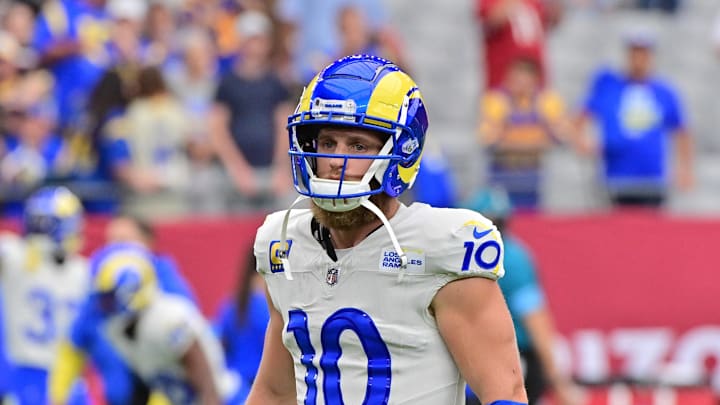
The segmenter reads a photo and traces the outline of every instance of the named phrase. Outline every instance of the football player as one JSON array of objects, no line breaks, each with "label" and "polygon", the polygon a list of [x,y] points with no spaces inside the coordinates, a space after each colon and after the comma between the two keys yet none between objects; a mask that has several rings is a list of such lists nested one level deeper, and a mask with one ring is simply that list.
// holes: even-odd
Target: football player
[{"label": "football player", "polygon": [[211,328],[191,301],[178,295],[164,293],[158,287],[152,254],[139,244],[116,243],[108,245],[95,254],[91,260],[92,286],[91,300],[104,315],[103,332],[114,348],[133,370],[150,388],[163,393],[170,403],[177,405],[232,403],[236,395],[247,395],[239,391],[248,389],[237,377],[226,370],[221,347]]},{"label": "football player", "polygon": [[[83,213],[81,203],[71,191],[64,187],[46,187],[37,191],[26,200],[22,221],[22,237],[12,234],[3,234],[0,238],[0,281],[7,354],[10,365],[9,394],[15,403],[33,405],[48,403],[47,386],[48,372],[57,354],[58,343],[65,335],[87,293],[89,284],[89,273],[86,261],[80,254]],[[80,382],[75,387],[69,403],[76,404],[87,403],[87,395]]]},{"label": "football player", "polygon": [[[405,206],[396,198],[412,185],[421,159],[428,122],[425,105],[415,82],[393,63],[373,56],[359,55],[339,59],[320,72],[307,86],[288,124],[294,186],[301,195],[289,209],[269,215],[257,233],[255,244],[258,270],[266,280],[271,313],[261,365],[247,403],[257,405],[297,403],[312,404],[464,404],[466,381],[487,405],[514,405],[527,403],[512,321],[496,280],[504,274],[502,237],[490,221],[474,211],[458,209],[438,209],[420,203]],[[310,209],[292,209],[296,204],[309,197]]]},{"label": "football player", "polygon": [[[50,382],[50,391],[51,403],[55,405],[68,405],[70,390],[73,383],[83,371],[86,359],[89,359],[104,381],[104,396],[108,405],[145,405],[149,399],[158,400],[159,396],[152,396],[148,387],[127,365],[108,341],[100,330],[104,315],[91,300],[86,300],[71,327],[67,339],[60,343],[60,350],[51,373]],[[118,242],[131,243],[138,243],[152,250],[154,243],[155,230],[150,223],[138,217],[127,215],[117,215],[106,225],[106,241],[110,243]],[[196,302],[194,294],[172,259],[168,256],[152,252],[153,267],[158,285],[164,292],[181,296]]]}]

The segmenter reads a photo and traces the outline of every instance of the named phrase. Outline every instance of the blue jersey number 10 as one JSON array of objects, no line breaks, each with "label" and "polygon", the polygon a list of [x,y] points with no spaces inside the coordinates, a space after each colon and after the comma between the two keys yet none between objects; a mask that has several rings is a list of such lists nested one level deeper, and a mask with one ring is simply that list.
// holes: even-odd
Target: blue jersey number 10
[{"label": "blue jersey number 10", "polygon": [[[356,333],[368,359],[368,381],[363,405],[374,405],[387,404],[389,399],[391,382],[391,363],[389,351],[373,321],[367,313],[355,308],[343,308],[332,314],[324,323],[321,330],[322,353],[319,362],[324,374],[322,388],[326,404],[344,404],[340,384],[340,373],[338,362],[342,352],[340,345],[340,336],[345,330],[350,330]],[[306,367],[307,371],[304,379],[307,386],[307,390],[304,405],[317,405],[317,385],[318,369],[313,363],[316,353],[309,336],[307,314],[301,310],[290,310],[287,331],[293,333],[297,344],[301,352],[301,363]]]}]

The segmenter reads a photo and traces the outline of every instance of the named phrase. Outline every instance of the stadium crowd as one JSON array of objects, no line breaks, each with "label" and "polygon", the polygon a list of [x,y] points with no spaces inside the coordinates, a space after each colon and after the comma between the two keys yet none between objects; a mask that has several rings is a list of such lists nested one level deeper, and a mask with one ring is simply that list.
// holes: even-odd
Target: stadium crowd
[{"label": "stadium crowd", "polygon": [[[165,217],[269,210],[286,205],[292,194],[287,168],[285,121],[304,82],[329,61],[346,54],[369,53],[384,56],[411,70],[400,38],[380,1],[297,2],[293,1],[54,0],[50,1],[14,0],[0,4],[0,136],[0,201],[4,215],[16,217],[27,194],[42,184],[65,184],[80,196],[88,213],[128,212],[144,216]],[[584,155],[600,154],[604,161],[609,189],[640,189],[662,203],[668,179],[666,136],[669,132],[688,135],[680,96],[673,85],[656,78],[653,71],[653,38],[627,37],[628,48],[645,49],[647,56],[634,59],[647,77],[625,79],[630,65],[606,73],[617,84],[591,84],[580,112],[566,106],[578,103],[560,98],[547,76],[546,43],[554,28],[562,23],[563,7],[558,1],[502,1],[477,2],[477,24],[484,42],[483,68],[486,78],[477,117],[478,142],[490,153],[488,183],[503,185],[521,207],[538,207],[542,156],[556,144],[568,144]],[[692,185],[690,136],[678,136],[679,184],[687,189]],[[633,85],[633,96],[622,100],[620,90],[610,102],[597,92],[634,82],[648,82],[647,88]],[[594,141],[585,136],[590,118],[603,125],[602,137]],[[608,122],[601,109],[623,109],[623,122]],[[675,2],[644,2],[634,6],[674,9]],[[456,204],[454,195],[444,195],[447,206]],[[613,194],[613,201],[629,201],[636,197],[620,198]],[[669,94],[655,97],[655,90]]]},{"label": "stadium crowd", "polygon": [[[145,219],[266,212],[287,207],[295,196],[289,171],[286,124],[305,83],[330,62],[344,55],[367,53],[388,58],[409,71],[413,69],[381,0],[9,0],[0,2],[0,209],[4,218],[21,218],[28,197],[43,186],[64,185],[80,198],[85,214],[114,216],[138,234],[153,235]],[[540,209],[542,159],[552,148],[568,146],[581,156],[599,156],[603,162],[603,178],[612,204],[661,207],[671,187],[693,188],[693,143],[677,86],[655,76],[653,63],[655,40],[651,32],[633,31],[624,36],[625,65],[600,70],[589,82],[578,112],[566,106],[576,100],[562,100],[549,79],[545,53],[546,39],[562,21],[562,1],[490,0],[476,2],[477,25],[484,41],[483,70],[486,74],[477,113],[475,140],[488,153],[488,175],[481,189],[460,191],[443,151],[428,146],[412,198],[439,206],[467,206],[490,186],[507,190],[510,207],[531,211]],[[252,383],[262,347],[262,332],[268,316],[259,279],[245,276],[234,297],[224,304],[213,325],[228,361],[245,384]],[[629,6],[675,13],[681,5],[678,0],[624,2],[596,1],[598,8]],[[242,274],[253,273],[254,260],[251,256],[239,266]],[[587,129],[593,121],[600,128],[595,135]],[[665,156],[674,149],[675,162]]]},{"label": "stadium crowd", "polygon": [[8,1],[1,3],[0,106],[2,113],[1,191],[4,215],[17,215],[23,199],[40,184],[66,184],[81,197],[88,212],[110,213],[122,210],[142,215],[163,216],[268,209],[291,190],[286,168],[285,121],[300,90],[298,84],[327,62],[347,53],[377,53],[402,62],[395,34],[381,25],[386,18],[378,2],[332,2],[331,7],[323,3],[240,1],[51,0],[42,2]]}]

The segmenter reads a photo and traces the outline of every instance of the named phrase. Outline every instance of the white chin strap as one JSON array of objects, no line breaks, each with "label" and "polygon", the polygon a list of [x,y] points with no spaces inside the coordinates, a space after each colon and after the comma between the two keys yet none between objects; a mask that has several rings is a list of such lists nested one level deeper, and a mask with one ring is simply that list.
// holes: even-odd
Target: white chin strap
[{"label": "white chin strap", "polygon": [[400,271],[398,277],[398,282],[402,281],[406,272],[408,261],[407,257],[400,245],[394,232],[388,220],[382,211],[373,203],[370,200],[362,201],[362,206],[374,213],[382,222],[387,231],[393,245],[393,246],[401,261]]},{"label": "white chin strap", "polygon": [[283,220],[280,237],[281,247],[278,249],[277,254],[283,266],[285,276],[287,280],[293,280],[292,272],[288,258],[289,242],[287,239],[287,228],[290,214],[293,208],[301,202],[309,198],[309,197],[301,195],[297,197],[286,211]]},{"label": "white chin strap", "polygon": [[[380,219],[388,233],[394,248],[400,259],[401,263],[400,271],[398,277],[398,282],[402,281],[406,272],[408,261],[407,257],[400,245],[394,232],[387,218],[382,211],[373,203],[367,197],[359,197],[363,200],[359,204],[371,211]],[[282,223],[280,239],[282,245],[277,253],[283,265],[284,273],[287,280],[293,280],[292,271],[288,258],[289,242],[287,239],[287,230],[290,214],[293,208],[301,202],[309,198],[305,196],[298,196],[286,211]]]}]

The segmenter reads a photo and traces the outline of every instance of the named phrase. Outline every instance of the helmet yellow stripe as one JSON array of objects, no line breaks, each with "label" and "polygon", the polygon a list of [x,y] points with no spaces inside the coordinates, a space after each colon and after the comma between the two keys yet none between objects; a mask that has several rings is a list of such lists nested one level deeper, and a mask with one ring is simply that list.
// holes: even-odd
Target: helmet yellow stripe
[{"label": "helmet yellow stripe", "polygon": [[405,97],[412,88],[416,87],[414,82],[406,73],[399,71],[394,71],[388,73],[379,80],[368,102],[366,112],[368,116],[380,118],[392,121],[397,121]]},{"label": "helmet yellow stripe", "polygon": [[100,292],[107,292],[116,287],[116,281],[121,269],[128,267],[133,267],[139,270],[143,283],[151,283],[154,279],[154,273],[152,269],[152,265],[146,260],[140,256],[119,254],[114,255],[107,259],[105,264],[99,270],[95,280],[95,289]]},{"label": "helmet yellow stripe", "polygon": [[55,202],[54,212],[60,217],[64,218],[69,217],[75,215],[80,211],[81,207],[78,199],[74,195],[69,192],[64,192],[60,191],[62,192],[58,192]]},{"label": "helmet yellow stripe", "polygon": [[320,74],[319,74],[314,77],[304,89],[299,102],[298,107],[296,112],[306,112],[310,110],[312,94],[313,94],[319,78]]}]

